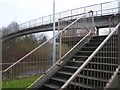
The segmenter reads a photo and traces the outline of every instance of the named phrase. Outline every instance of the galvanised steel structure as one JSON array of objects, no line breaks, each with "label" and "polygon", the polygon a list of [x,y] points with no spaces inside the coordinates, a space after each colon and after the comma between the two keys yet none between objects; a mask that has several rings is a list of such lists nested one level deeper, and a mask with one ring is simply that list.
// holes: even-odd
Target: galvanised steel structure
[{"label": "galvanised steel structure", "polygon": [[[112,6],[114,4],[118,3],[118,1],[113,1],[115,2],[110,2],[88,6],[83,8],[79,8],[74,10],[67,11],[63,13],[59,13],[58,30],[58,34],[44,42],[39,45],[37,45],[33,48],[30,48],[31,50],[18,58],[17,57],[19,56],[14,55],[14,51],[10,50],[13,54],[12,54],[11,58],[9,58],[8,62],[3,63],[3,71],[2,69],[3,81],[4,87],[15,88],[23,88],[23,87],[22,83],[26,84],[28,88],[30,88],[34,85],[38,88],[42,90],[46,88],[47,89],[52,89],[50,88],[59,89],[69,88],[82,89],[90,89],[90,90],[94,88],[109,88],[110,86],[114,87],[113,82],[118,74],[119,68],[119,56],[120,58],[119,51],[120,51],[119,46],[119,28],[120,24],[118,22],[118,24],[108,35],[104,36],[98,36],[97,33],[96,27],[94,27],[94,17],[97,16],[102,16],[111,14],[116,15],[115,13],[118,13],[118,8],[117,4],[116,7]],[[52,50],[51,48],[53,44],[53,39],[56,38],[56,57],[56,62],[52,67]],[[34,22],[31,26],[31,20],[29,23],[27,27],[26,28],[38,27],[36,26],[45,24],[44,22],[45,18],[42,18],[42,24],[36,24],[37,20],[33,21]],[[46,24],[52,23],[52,18],[50,15],[50,22],[47,22]],[[25,27],[24,28],[19,25],[20,31],[22,31]],[[20,85],[18,80],[23,80],[21,84]],[[112,8],[108,8],[108,6],[106,5],[111,5],[111,7]],[[91,11],[92,7],[96,8],[95,9]],[[85,24],[89,22],[89,23],[92,23],[88,25]],[[79,25],[82,25],[83,27],[79,27]],[[9,85],[8,81],[12,83]],[[19,52],[21,48],[19,48],[18,51]],[[30,77],[35,78],[31,80],[32,79]],[[41,79],[40,83],[38,81]],[[25,78],[26,82],[24,80]],[[78,12],[76,13],[73,12]],[[63,29],[60,28],[62,27]],[[59,76],[64,76],[62,77]],[[43,77],[42,79],[40,78]]]}]

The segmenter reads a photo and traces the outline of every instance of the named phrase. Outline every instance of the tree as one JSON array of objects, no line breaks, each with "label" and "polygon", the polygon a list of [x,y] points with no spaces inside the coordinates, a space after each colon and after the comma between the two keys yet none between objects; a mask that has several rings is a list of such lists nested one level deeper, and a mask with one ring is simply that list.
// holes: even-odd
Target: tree
[{"label": "tree", "polygon": [[13,21],[6,27],[3,27],[1,28],[2,32],[2,36],[4,36],[14,32],[19,31],[19,26],[17,22]]},{"label": "tree", "polygon": [[8,34],[7,28],[6,27],[2,27],[1,32],[2,30],[2,36],[4,36]]},{"label": "tree", "polygon": [[15,32],[19,30],[19,26],[17,22],[14,21],[10,23],[7,28],[9,32],[10,33],[11,33]]},{"label": "tree", "polygon": [[44,34],[37,34],[36,37],[39,45],[45,42],[46,40],[47,42],[47,36]]}]

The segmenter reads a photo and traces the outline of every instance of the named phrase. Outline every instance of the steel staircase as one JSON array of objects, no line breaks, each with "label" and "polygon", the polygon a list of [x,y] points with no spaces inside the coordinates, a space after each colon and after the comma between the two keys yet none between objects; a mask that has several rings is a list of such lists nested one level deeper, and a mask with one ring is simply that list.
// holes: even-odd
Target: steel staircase
[{"label": "steel staircase", "polygon": [[[111,77],[111,76],[117,67],[117,62],[112,63],[111,61],[110,63],[111,56],[110,58],[110,54],[108,51],[108,57],[95,57],[98,58],[103,58],[103,60],[100,60],[96,61],[97,59],[96,60],[92,60],[87,66],[84,70],[84,72],[83,70],[79,76],[78,74],[76,81],[72,82],[71,85],[71,89],[73,88],[74,90],[74,84],[76,89],[77,88],[91,90],[95,88],[104,88],[108,81]],[[98,46],[106,37],[107,36],[95,36],[78,51],[66,64],[59,70],[46,82],[40,87],[39,86],[39,90],[54,90],[58,89],[67,81],[84,62],[92,53]],[[110,69],[112,65],[113,67],[113,71],[109,70],[109,67]],[[116,60],[117,58],[117,53],[116,55]],[[115,49],[117,49],[116,46]]]},{"label": "steel staircase", "polygon": [[[42,90],[61,90],[65,89],[70,90],[93,90],[97,88],[98,89],[109,88],[109,87],[113,80],[119,69],[118,67],[120,62],[119,61],[120,56],[118,52],[120,49],[118,46],[120,43],[119,39],[120,37],[120,30],[119,32],[120,23],[114,28],[112,32],[107,35],[103,36],[97,36],[95,33],[95,29],[94,25],[91,24],[89,27],[79,28],[74,25],[79,24],[81,24],[81,18],[84,19],[84,18],[89,13],[87,13],[76,19],[65,27],[63,30],[59,31],[57,35],[54,36],[37,47],[24,56],[4,70],[3,69],[2,73],[5,74],[8,72],[12,72],[9,74],[16,76],[14,77],[18,77],[18,75],[17,75],[19,72],[14,72],[15,68],[20,68],[18,67],[17,67],[20,63],[28,61],[29,63],[29,59],[34,58],[37,64],[35,69],[29,69],[30,65],[32,67],[31,63],[26,67],[26,71],[21,69],[20,70],[20,72],[24,72],[39,70],[39,71],[43,71],[37,79],[32,83],[28,86],[29,89],[34,87],[35,89]],[[58,57],[56,57],[57,61],[52,66],[51,53],[52,51],[50,47],[51,47],[53,43],[52,43],[54,38],[58,38],[58,42],[56,39],[57,44],[59,47]],[[76,36],[78,40],[77,43],[75,39],[71,40],[71,35],[72,37]],[[76,32],[74,36],[72,30],[76,30]],[[41,69],[37,68],[41,65],[43,65]],[[66,49],[66,50],[63,54],[62,50],[63,50]],[[44,50],[46,52],[38,52]],[[41,64],[40,59],[42,59],[42,63]],[[78,32],[80,29],[81,33]],[[61,22],[60,20],[59,24],[59,26]],[[93,21],[95,20],[91,20],[91,22]],[[88,28],[90,29],[88,32]],[[89,20],[84,20],[87,21]],[[74,45],[72,44],[75,43]],[[63,47],[65,46],[66,48]],[[115,75],[113,74],[116,73]]]}]

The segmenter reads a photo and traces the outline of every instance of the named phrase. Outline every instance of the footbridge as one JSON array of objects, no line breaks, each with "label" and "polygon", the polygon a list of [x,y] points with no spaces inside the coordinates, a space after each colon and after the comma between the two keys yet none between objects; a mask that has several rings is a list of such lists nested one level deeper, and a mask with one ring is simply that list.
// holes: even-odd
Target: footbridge
[{"label": "footbridge", "polygon": [[[112,27],[116,26],[120,20],[119,17],[120,19],[120,12],[119,14],[120,7],[118,5],[118,1],[114,2],[114,1],[112,2],[108,2],[92,5],[84,7],[82,7],[75,9],[70,10],[58,13],[55,14],[56,18],[55,17],[56,25],[56,30],[58,30],[58,24],[59,20],[64,20],[64,18],[69,17],[68,20],[64,21],[67,22],[62,25],[60,29],[64,29],[62,28],[65,27],[69,22],[69,24],[76,19],[80,16],[84,14],[85,13],[86,13],[90,12],[91,13],[87,16],[80,19],[81,21],[85,18],[88,18],[85,20],[89,21],[84,25],[88,26],[89,26],[91,22],[89,22],[90,18],[94,18],[94,26],[98,29],[97,33],[98,31],[99,33],[99,28]],[[53,15],[50,15],[43,17],[26,22],[19,25],[19,29],[18,30],[14,30],[16,29],[14,26],[11,30],[11,34],[10,32],[9,34],[2,37],[3,40],[7,40],[17,37],[33,33],[42,32],[52,31],[53,29]],[[77,23],[75,27],[77,26],[78,28],[82,28],[83,26],[83,25],[79,25],[78,27]],[[112,7],[109,7],[110,6]]]}]

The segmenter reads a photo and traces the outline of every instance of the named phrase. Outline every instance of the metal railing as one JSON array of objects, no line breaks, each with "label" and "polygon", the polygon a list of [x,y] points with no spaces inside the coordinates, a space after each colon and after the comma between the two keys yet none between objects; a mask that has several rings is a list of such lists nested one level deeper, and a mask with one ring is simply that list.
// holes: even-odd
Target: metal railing
[{"label": "metal railing", "polygon": [[[111,84],[113,80],[115,79],[116,76],[117,76],[117,74],[119,73],[119,70],[120,70],[120,66],[118,66],[118,68],[115,71],[109,80],[104,89],[105,90],[110,87]],[[119,80],[118,81],[119,81]],[[119,82],[118,82],[119,83]]]},{"label": "metal railing", "polygon": [[2,44],[2,61],[3,65],[2,66],[2,70],[4,70],[10,66],[10,64],[12,64],[16,62],[18,60],[24,56],[39,45],[46,41],[46,36],[42,36],[41,33],[39,36],[32,34],[33,35],[29,34],[31,35],[27,35],[20,37],[15,38],[8,41],[3,41]]},{"label": "metal railing", "polygon": [[[57,23],[59,18],[63,18],[65,17],[77,15],[88,12],[91,10],[95,12],[94,16],[98,16],[107,15],[111,14],[118,13],[118,11],[120,7],[118,7],[118,1],[120,0],[116,0],[114,1],[108,2],[97,4],[84,7],[82,7],[70,10],[65,11],[58,13],[55,14],[55,20]],[[10,33],[8,34],[20,31],[25,29],[39,26],[43,25],[47,25],[48,24],[53,23],[53,15],[50,15],[46,16],[36,19],[20,24],[18,26],[14,27],[11,27]],[[16,27],[19,29],[17,31],[16,29],[15,31]]]},{"label": "metal railing", "polygon": [[[117,34],[120,26],[120,22],[105,39],[97,48],[88,58],[76,71],[64,84],[60,89],[61,90],[61,89],[70,88],[78,88],[82,87],[80,85],[84,86],[86,82],[88,86],[85,86],[89,88],[90,83],[92,83],[93,88],[103,88],[105,87],[105,83],[101,81],[102,82],[97,81],[97,79],[104,80],[102,81],[106,80],[108,82],[111,77],[113,73],[116,69],[118,66],[118,48],[117,50],[118,45],[118,41],[117,36],[118,38]],[[91,77],[95,78],[92,80],[89,79],[93,79]]]},{"label": "metal railing", "polygon": [[[81,18],[82,18],[90,13],[86,13],[81,15],[76,19],[67,25],[63,30],[59,30],[59,33],[55,35],[55,36],[44,42],[36,48],[31,51],[21,58],[14,62],[12,61],[8,62],[13,64],[3,70],[2,72],[3,84],[3,88],[9,86],[9,84],[8,82],[12,82],[10,83],[10,87],[15,88],[23,88],[23,86],[22,83],[20,84],[19,83],[20,80],[22,80],[21,82],[24,82],[25,86],[27,84],[27,88],[28,87],[30,87],[32,83],[33,86],[33,82],[39,79],[39,77],[40,77],[49,70],[50,70],[49,68],[53,65],[52,62],[52,51],[53,39],[56,38],[56,62],[60,59],[59,55],[61,52],[61,57],[65,55],[71,48],[85,36],[90,32],[86,30],[86,32],[83,36],[82,30],[85,31],[85,28],[81,28],[81,32],[77,32],[73,35],[73,34],[68,36],[70,37],[65,37],[65,36],[69,35],[66,33],[72,33],[73,31],[73,27],[75,24],[79,25],[83,22],[80,22]],[[76,36],[77,38],[76,40],[76,38],[72,40],[71,35]],[[78,28],[75,28],[74,26],[74,30],[77,31]],[[91,27],[93,28],[93,26],[91,23]],[[4,84],[4,83],[8,83],[8,84]],[[62,36],[64,36],[64,39],[63,38]],[[92,19],[91,22],[92,24]],[[61,37],[61,41],[60,39]],[[63,50],[60,50],[61,49]]]}]

